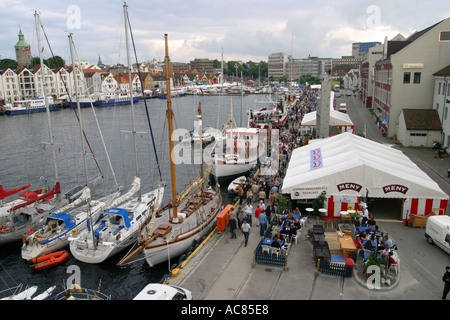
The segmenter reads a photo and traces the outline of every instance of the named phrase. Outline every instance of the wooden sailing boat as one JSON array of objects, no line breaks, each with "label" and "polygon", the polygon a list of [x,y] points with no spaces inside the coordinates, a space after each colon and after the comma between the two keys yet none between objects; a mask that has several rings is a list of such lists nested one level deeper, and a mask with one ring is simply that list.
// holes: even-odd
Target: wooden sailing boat
[{"label": "wooden sailing boat", "polygon": [[208,233],[216,221],[216,217],[221,207],[221,197],[218,185],[214,188],[210,187],[204,189],[204,184],[212,169],[203,170],[203,160],[201,167],[201,172],[182,193],[177,194],[176,171],[173,155],[174,143],[171,138],[173,131],[173,118],[174,114],[171,101],[170,74],[167,33],[165,35],[165,58],[167,94],[167,109],[166,113],[168,124],[171,180],[171,201],[142,223],[139,230],[138,240],[134,249],[127,254],[118,264],[122,265],[134,261],[138,253],[142,253],[149,266],[154,266],[178,256],[187,251],[193,244],[195,240]]}]

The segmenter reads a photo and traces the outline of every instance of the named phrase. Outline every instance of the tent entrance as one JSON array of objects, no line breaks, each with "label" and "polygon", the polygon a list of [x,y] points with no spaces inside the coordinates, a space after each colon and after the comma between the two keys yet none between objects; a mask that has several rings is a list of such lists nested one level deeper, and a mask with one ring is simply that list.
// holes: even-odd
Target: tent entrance
[{"label": "tent entrance", "polygon": [[380,220],[398,220],[398,221],[402,220],[402,216],[404,199],[398,198],[370,198],[369,207],[370,210],[373,214],[375,221]]}]

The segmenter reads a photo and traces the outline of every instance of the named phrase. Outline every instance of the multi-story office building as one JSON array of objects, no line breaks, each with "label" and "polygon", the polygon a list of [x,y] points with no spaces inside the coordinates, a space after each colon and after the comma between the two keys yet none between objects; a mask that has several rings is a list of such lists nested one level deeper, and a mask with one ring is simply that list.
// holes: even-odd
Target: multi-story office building
[{"label": "multi-story office building", "polygon": [[198,58],[191,61],[190,62],[191,69],[194,69],[198,71],[199,73],[214,74],[215,68],[214,70],[213,64],[213,60],[207,59],[198,59]]},{"label": "multi-story office building", "polygon": [[279,53],[273,53],[269,55],[268,60],[268,76],[269,78],[280,79],[288,76],[287,68],[287,64],[291,57],[285,53],[281,52]]},{"label": "multi-story office building", "polygon": [[359,42],[357,43],[353,43],[352,46],[352,56],[355,57],[361,57],[368,52],[370,48],[380,45],[382,44],[379,42],[367,42],[361,43],[363,42]]}]

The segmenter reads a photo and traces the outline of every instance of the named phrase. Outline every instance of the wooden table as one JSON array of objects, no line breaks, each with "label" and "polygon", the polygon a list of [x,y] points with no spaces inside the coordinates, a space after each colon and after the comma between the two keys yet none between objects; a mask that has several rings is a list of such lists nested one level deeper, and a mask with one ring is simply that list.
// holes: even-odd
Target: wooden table
[{"label": "wooden table", "polygon": [[343,236],[338,236],[343,232],[339,231],[336,231],[341,248],[343,250],[343,254],[346,259],[348,256],[348,252],[355,251],[357,250],[356,246],[351,236],[343,234],[345,235]]}]

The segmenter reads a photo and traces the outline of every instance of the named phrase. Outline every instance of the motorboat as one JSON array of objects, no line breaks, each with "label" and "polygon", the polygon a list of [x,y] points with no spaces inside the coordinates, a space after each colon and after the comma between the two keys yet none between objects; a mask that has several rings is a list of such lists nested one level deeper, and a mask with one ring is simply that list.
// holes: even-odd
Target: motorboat
[{"label": "motorboat", "polygon": [[[27,100],[21,100],[15,101],[4,106],[4,114],[8,115],[27,114],[39,112],[46,112],[46,104],[43,98],[34,98]],[[61,101],[54,101],[52,97],[47,97],[49,111],[55,111],[60,110],[61,106]]]},{"label": "motorboat", "polygon": [[225,142],[223,146],[216,147],[211,154],[211,161],[213,168],[213,175],[218,178],[233,177],[247,172],[251,170],[257,165],[260,160],[266,153],[265,144],[259,138],[259,129],[253,128],[238,127],[225,130],[223,140]]}]

